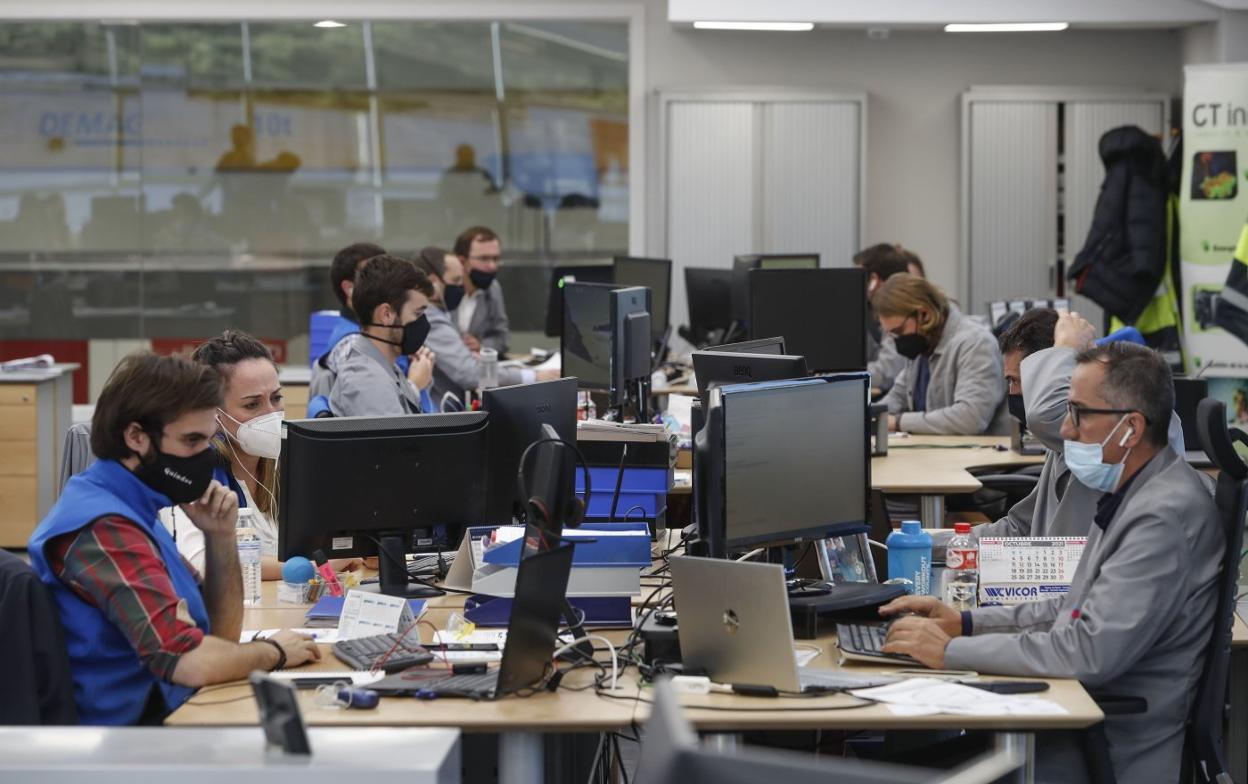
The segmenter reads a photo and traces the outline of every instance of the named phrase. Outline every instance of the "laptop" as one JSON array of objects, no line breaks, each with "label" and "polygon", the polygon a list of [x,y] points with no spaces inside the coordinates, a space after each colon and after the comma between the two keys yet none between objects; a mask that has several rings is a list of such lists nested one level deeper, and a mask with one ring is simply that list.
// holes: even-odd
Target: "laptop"
[{"label": "laptop", "polygon": [[1188,462],[1198,467],[1212,466],[1212,462],[1203,450],[1199,448],[1201,444],[1197,427],[1197,411],[1200,401],[1208,396],[1208,383],[1206,379],[1184,378],[1173,378],[1175,401],[1174,409],[1181,423],[1185,448],[1185,456]]},{"label": "laptop", "polygon": [[688,672],[704,672],[713,682],[770,686],[783,692],[821,691],[868,687],[895,682],[900,679],[887,675],[850,673],[837,670],[797,666],[784,569],[781,565],[689,557],[671,557],[670,561],[678,620],[678,631],[683,667]]},{"label": "laptop", "polygon": [[520,561],[508,625],[508,632],[499,669],[471,675],[453,675],[417,667],[390,676],[368,687],[386,696],[420,693],[442,697],[462,697],[474,699],[497,699],[520,690],[538,687],[547,675],[558,643],[558,631],[573,559],[573,545],[565,545],[527,556]]}]

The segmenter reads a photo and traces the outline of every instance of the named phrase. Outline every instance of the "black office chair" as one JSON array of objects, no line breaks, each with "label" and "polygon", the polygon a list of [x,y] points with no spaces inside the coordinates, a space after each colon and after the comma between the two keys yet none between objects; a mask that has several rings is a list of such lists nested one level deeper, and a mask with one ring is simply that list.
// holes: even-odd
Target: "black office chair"
[{"label": "black office chair", "polygon": [[0,664],[6,680],[4,700],[0,700],[0,725],[71,725],[77,723],[76,711],[67,650],[58,607],[47,589],[24,559],[0,549],[0,621],[11,644],[0,647]]},{"label": "black office chair", "polygon": [[[1232,784],[1224,751],[1226,722],[1228,717],[1228,674],[1239,562],[1243,544],[1245,520],[1248,513],[1248,467],[1235,450],[1234,441],[1248,446],[1248,433],[1227,428],[1225,403],[1206,397],[1197,408],[1197,428],[1202,448],[1220,472],[1214,495],[1226,539],[1226,547],[1221,570],[1214,625],[1197,691],[1189,713],[1181,772],[1183,782],[1193,781]],[[1083,736],[1083,750],[1092,780],[1112,784],[1116,781],[1110,761],[1103,723],[1087,730]],[[1107,716],[1141,713],[1148,709],[1142,698],[1099,695],[1093,692],[1092,697]]]}]

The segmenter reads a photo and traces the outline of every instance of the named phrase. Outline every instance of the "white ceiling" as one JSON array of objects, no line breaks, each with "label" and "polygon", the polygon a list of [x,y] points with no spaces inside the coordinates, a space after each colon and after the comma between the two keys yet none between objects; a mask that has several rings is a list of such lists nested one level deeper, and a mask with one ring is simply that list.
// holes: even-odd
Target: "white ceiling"
[{"label": "white ceiling", "polygon": [[668,0],[668,20],[675,24],[687,24],[700,20],[749,21],[805,21],[827,26],[852,26],[875,25],[901,27],[939,26],[951,22],[1029,22],[1052,21],[1068,22],[1077,27],[1176,27],[1218,20],[1220,8],[1248,8],[1248,0],[1044,0],[880,0],[867,3],[853,0]]}]

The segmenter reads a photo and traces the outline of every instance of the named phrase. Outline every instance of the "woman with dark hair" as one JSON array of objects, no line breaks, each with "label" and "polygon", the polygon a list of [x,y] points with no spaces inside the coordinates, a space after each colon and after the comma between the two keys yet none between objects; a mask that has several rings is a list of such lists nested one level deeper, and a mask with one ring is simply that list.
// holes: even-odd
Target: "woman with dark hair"
[{"label": "woman with dark hair", "polygon": [[[212,440],[212,447],[218,458],[216,479],[236,492],[240,509],[252,509],[251,524],[261,539],[263,580],[280,579],[282,563],[277,560],[278,534],[276,521],[278,505],[277,459],[280,453],[283,399],[276,366],[269,350],[262,342],[244,332],[228,331],[199,345],[190,357],[197,363],[213,367],[224,380],[222,405],[216,411],[217,431]],[[204,564],[204,539],[202,534],[179,509],[171,507],[160,511],[161,520],[173,534],[182,555],[202,572]],[[336,570],[353,569],[362,563],[357,559],[341,559],[332,562]]]}]

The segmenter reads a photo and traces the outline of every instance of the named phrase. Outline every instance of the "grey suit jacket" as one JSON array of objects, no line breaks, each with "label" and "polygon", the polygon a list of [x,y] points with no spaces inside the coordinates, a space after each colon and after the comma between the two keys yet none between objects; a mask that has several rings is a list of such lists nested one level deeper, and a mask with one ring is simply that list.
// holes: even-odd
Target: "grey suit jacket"
[{"label": "grey suit jacket", "polygon": [[918,434],[975,435],[986,433],[1003,434],[1008,432],[1002,357],[995,339],[987,329],[965,318],[952,302],[944,330],[929,359],[930,375],[926,398],[926,412],[911,411],[918,360],[907,360],[891,389],[884,399],[890,414],[899,415],[899,429]]},{"label": "grey suit jacket", "polygon": [[[426,312],[430,325],[430,331],[425,344],[436,354],[431,393],[435,404],[440,405],[446,392],[451,392],[463,401],[464,390],[475,390],[480,386],[481,374],[481,361],[465,344],[451,314],[432,303]],[[503,386],[520,383],[524,380],[520,369],[499,367],[499,384]]]},{"label": "grey suit jacket", "polygon": [[1126,782],[1175,782],[1178,778],[1185,721],[1210,641],[1224,541],[1214,501],[1194,470],[1170,449],[1163,449],[1140,471],[1106,530],[1091,526],[1086,549],[1068,593],[1064,597],[1007,607],[982,608],[972,612],[974,636],[952,639],[946,650],[946,667],[1002,674],[1077,678],[1090,688],[1147,699],[1148,711],[1137,716],[1107,717],[1106,728],[1117,779]]},{"label": "grey suit jacket", "polygon": [[507,351],[510,337],[509,324],[502,289],[498,280],[494,280],[489,287],[480,293],[476,307],[469,324],[468,333],[476,336],[484,347],[492,348],[502,354]]},{"label": "grey suit jacket", "polygon": [[332,350],[327,361],[330,409],[335,416],[384,416],[422,413],[419,394],[393,361],[384,356],[376,346],[362,334],[356,333],[343,338]]},{"label": "grey suit jacket", "polygon": [[886,391],[891,389],[900,373],[906,366],[908,361],[897,352],[893,338],[885,334],[878,346],[878,351],[876,355],[868,364],[867,369],[871,376],[871,385]]}]

